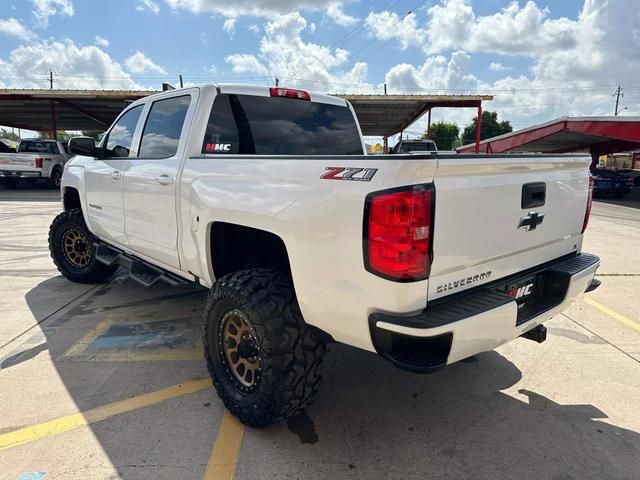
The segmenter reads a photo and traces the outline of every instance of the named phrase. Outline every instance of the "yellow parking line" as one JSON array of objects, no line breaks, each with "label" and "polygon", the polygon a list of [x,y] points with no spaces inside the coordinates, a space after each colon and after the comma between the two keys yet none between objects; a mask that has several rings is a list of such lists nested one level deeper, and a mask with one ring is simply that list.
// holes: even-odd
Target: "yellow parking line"
[{"label": "yellow parking line", "polygon": [[204,476],[204,480],[230,480],[234,478],[236,468],[244,431],[244,425],[235,417],[225,409],[222,420]]},{"label": "yellow parking line", "polygon": [[197,379],[187,382],[99,407],[83,412],[69,415],[0,435],[0,450],[17,446],[104,420],[113,416],[154,405],[168,400],[203,390],[211,386],[211,380],[207,379]]},{"label": "yellow parking line", "polygon": [[584,298],[584,302],[596,308],[606,314],[632,328],[640,332],[640,323],[634,321],[620,314],[605,306],[590,298]]}]

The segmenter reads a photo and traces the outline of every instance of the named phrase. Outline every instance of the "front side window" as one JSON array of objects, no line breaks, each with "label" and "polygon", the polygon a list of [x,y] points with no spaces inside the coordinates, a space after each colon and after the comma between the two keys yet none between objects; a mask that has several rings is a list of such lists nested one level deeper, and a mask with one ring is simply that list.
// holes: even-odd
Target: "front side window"
[{"label": "front side window", "polygon": [[354,116],[348,107],[296,99],[232,94],[221,94],[216,97],[209,119],[201,153],[232,154],[292,155],[363,155],[363,150],[360,136]]},{"label": "front side window", "polygon": [[107,135],[106,140],[105,157],[129,157],[134,133],[142,111],[142,104],[129,110],[120,118]]},{"label": "front side window", "polygon": [[179,144],[180,136],[191,99],[189,95],[184,96],[174,97],[157,101],[153,103],[144,128],[139,154],[139,157],[150,158],[167,158],[176,154]]}]

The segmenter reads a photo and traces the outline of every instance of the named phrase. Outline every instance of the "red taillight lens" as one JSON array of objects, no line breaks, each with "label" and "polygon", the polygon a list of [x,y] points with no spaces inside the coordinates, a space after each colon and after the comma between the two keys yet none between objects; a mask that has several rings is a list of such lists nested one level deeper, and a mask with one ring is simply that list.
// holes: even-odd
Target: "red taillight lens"
[{"label": "red taillight lens", "polygon": [[589,186],[587,204],[584,218],[583,225],[581,233],[584,233],[588,225],[591,210],[592,206],[592,202],[594,186],[594,179],[590,174],[589,179]]},{"label": "red taillight lens", "polygon": [[285,88],[271,87],[270,90],[270,95],[273,97],[281,97],[297,99],[306,100],[311,100],[309,93],[305,91]]},{"label": "red taillight lens", "polygon": [[42,168],[43,166],[44,159],[42,158],[36,158],[35,161],[35,167],[38,168]]},{"label": "red taillight lens", "polygon": [[382,192],[372,194],[368,197],[365,221],[365,265],[369,271],[385,278],[402,281],[421,280],[429,276],[432,233],[433,189],[422,187],[386,193]]}]

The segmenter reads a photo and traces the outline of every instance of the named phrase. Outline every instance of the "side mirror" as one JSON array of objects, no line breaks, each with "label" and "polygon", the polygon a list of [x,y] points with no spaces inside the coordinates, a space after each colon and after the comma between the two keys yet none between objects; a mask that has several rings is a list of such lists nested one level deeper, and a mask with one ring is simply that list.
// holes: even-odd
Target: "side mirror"
[{"label": "side mirror", "polygon": [[93,157],[97,157],[98,155],[94,139],[90,137],[74,137],[69,140],[68,145],[68,150],[70,154],[76,155],[80,155]]}]

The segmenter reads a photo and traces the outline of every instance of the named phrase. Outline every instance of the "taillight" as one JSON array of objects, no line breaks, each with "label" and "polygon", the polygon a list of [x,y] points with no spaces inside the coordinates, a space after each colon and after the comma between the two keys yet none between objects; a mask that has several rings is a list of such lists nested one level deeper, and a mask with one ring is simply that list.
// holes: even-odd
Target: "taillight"
[{"label": "taillight", "polygon": [[592,202],[594,186],[594,178],[590,174],[589,179],[589,184],[587,204],[581,233],[584,233],[588,225],[591,210],[592,206]]},{"label": "taillight", "polygon": [[38,168],[42,168],[43,166],[44,159],[42,158],[35,158],[35,167]]},{"label": "taillight", "polygon": [[270,93],[271,97],[281,97],[297,99],[306,100],[311,100],[310,95],[307,91],[293,89],[274,87],[270,87]]},{"label": "taillight", "polygon": [[434,191],[432,186],[415,186],[410,188],[396,189],[373,193],[367,196],[365,207],[364,230],[364,246],[365,266],[368,271],[384,278],[399,281],[415,281],[427,278],[430,270],[430,255],[432,242],[433,222]]}]

